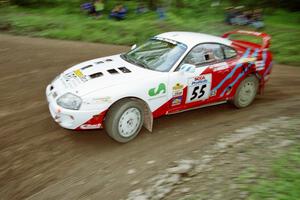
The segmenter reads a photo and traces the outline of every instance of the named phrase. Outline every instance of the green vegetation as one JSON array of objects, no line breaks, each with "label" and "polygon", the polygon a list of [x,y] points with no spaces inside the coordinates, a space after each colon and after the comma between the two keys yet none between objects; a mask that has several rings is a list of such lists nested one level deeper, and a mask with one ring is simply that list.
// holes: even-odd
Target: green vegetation
[{"label": "green vegetation", "polygon": [[[246,191],[247,195],[246,200],[300,200],[300,145],[296,144],[291,148],[282,153],[271,158],[270,157],[263,161],[264,165],[269,167],[268,163],[271,163],[269,168],[263,170],[262,166],[255,166],[249,165],[249,167],[242,171],[238,177],[233,181],[238,187],[241,193]],[[190,197],[184,198],[182,199],[187,200],[195,200],[206,199],[206,196],[200,193],[196,193]]]},{"label": "green vegetation", "polygon": [[249,200],[272,199],[277,200],[275,199],[288,200],[300,200],[300,147],[298,144],[298,147],[294,148],[275,162],[274,163],[271,172],[266,176],[271,178],[264,178],[259,181],[258,184],[249,188],[250,195]]},{"label": "green vegetation", "polygon": [[[130,45],[141,42],[156,34],[168,31],[192,31],[220,35],[228,30],[237,29],[252,29],[248,27],[227,26],[223,23],[224,15],[224,11],[223,7],[211,8],[208,3],[209,1],[203,1],[203,6],[196,8],[186,6],[185,9],[179,9],[175,7],[168,7],[167,20],[159,20],[155,12],[151,12],[141,15],[135,14],[135,3],[130,1],[126,1],[126,5],[129,9],[129,13],[126,20],[122,21],[109,20],[107,16],[112,5],[107,5],[105,15],[98,20],[86,15],[79,10],[80,3],[73,3],[72,6],[63,4],[59,7],[21,7],[8,5],[0,7],[0,31],[14,34],[25,35],[36,37],[41,37],[71,40],[77,40],[115,44]],[[262,31],[269,33],[272,37],[272,42],[271,49],[275,55],[275,61],[283,64],[300,65],[300,56],[299,52],[300,46],[300,13],[277,10],[265,15],[266,28]]]}]

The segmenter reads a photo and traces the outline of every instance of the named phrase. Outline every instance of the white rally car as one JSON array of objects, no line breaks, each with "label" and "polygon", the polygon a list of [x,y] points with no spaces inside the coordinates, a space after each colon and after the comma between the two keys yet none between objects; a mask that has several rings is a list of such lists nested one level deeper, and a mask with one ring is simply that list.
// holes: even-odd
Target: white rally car
[{"label": "white rally car", "polygon": [[[164,33],[154,37],[145,43],[139,46],[134,45],[131,51],[127,53],[87,61],[72,67],[58,76],[47,86],[46,93],[51,115],[57,123],[64,128],[78,130],[105,128],[107,133],[118,142],[127,142],[136,137],[143,125],[147,130],[152,131],[153,119],[163,115],[172,114],[201,107],[223,103],[230,101],[238,108],[242,108],[251,104],[257,93],[262,92],[271,72],[272,64],[272,56],[268,49],[270,42],[270,37],[264,33],[244,31],[232,31],[220,37],[197,33],[183,32],[174,32]],[[240,34],[262,37],[262,44],[257,44],[246,41],[227,39],[230,34]]]}]

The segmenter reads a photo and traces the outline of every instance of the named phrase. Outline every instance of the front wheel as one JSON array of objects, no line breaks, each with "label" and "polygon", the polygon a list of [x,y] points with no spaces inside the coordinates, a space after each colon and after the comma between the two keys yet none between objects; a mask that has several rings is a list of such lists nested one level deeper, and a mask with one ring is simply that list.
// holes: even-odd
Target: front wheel
[{"label": "front wheel", "polygon": [[144,113],[143,106],[137,101],[130,99],[125,99],[118,102],[111,107],[108,112],[104,121],[105,129],[109,136],[118,142],[123,143],[128,142],[132,140],[137,136],[141,129],[144,121]]},{"label": "front wheel", "polygon": [[238,108],[243,108],[248,106],[252,103],[256,96],[258,90],[259,82],[256,76],[252,75],[244,79],[240,84],[236,92],[233,100],[233,104]]}]

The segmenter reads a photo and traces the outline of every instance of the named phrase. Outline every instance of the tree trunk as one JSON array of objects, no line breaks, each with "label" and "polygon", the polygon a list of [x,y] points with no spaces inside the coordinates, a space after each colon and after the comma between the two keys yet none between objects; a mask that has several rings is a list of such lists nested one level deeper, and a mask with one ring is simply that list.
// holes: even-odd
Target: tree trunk
[{"label": "tree trunk", "polygon": [[184,4],[182,0],[175,0],[175,4],[176,8],[183,8],[184,6]]},{"label": "tree trunk", "polygon": [[158,0],[149,0],[148,3],[149,9],[154,10],[157,8]]}]

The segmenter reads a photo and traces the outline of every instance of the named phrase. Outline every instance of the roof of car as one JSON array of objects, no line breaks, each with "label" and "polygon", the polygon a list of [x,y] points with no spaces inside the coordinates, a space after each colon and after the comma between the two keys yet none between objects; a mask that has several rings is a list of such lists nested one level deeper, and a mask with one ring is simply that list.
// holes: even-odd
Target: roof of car
[{"label": "roof of car", "polygon": [[207,43],[211,42],[216,43],[220,43],[225,45],[229,45],[233,42],[227,39],[211,35],[199,33],[191,32],[167,32],[156,36],[157,37],[164,38],[176,41],[187,45],[190,47],[192,47],[200,43]]}]

